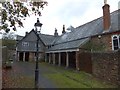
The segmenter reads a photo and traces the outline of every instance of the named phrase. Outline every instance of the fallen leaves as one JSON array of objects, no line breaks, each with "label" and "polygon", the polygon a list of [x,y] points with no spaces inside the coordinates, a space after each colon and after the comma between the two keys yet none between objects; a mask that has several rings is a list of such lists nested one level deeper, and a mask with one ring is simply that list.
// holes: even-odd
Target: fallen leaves
[{"label": "fallen leaves", "polygon": [[28,76],[24,75],[17,71],[12,69],[11,70],[7,70],[3,69],[2,72],[2,79],[3,79],[2,83],[2,87],[5,88],[34,88],[34,77],[30,76]]}]

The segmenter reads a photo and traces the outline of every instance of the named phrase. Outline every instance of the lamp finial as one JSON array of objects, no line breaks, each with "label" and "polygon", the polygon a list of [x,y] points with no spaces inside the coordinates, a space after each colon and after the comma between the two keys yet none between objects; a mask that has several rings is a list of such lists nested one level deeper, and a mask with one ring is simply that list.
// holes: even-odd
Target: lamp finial
[{"label": "lamp finial", "polygon": [[107,0],[104,0],[104,4],[107,4]]}]

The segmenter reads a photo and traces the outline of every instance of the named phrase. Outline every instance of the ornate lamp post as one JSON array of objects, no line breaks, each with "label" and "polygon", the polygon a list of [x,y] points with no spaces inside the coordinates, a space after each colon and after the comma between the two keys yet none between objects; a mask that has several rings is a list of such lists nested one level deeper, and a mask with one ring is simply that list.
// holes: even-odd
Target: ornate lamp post
[{"label": "ornate lamp post", "polygon": [[36,46],[36,61],[35,74],[35,88],[38,88],[39,78],[39,71],[38,64],[39,50],[38,44],[39,42],[39,37],[38,28],[41,28],[39,29],[41,32],[42,23],[40,23],[39,18],[37,18],[37,22],[34,24],[36,32],[37,37]]}]

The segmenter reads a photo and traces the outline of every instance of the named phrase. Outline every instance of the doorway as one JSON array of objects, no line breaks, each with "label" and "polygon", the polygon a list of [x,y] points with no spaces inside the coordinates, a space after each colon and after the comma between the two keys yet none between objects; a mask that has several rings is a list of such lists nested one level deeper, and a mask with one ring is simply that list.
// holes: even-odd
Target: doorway
[{"label": "doorway", "polygon": [[25,52],[25,61],[27,61],[28,63],[29,59],[29,52]]},{"label": "doorway", "polygon": [[19,52],[19,61],[23,61],[23,52]]}]

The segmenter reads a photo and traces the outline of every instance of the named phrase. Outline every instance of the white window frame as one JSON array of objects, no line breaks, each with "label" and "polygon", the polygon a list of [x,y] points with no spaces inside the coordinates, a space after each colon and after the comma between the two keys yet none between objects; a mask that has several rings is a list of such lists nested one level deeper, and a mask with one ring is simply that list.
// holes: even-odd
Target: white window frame
[{"label": "white window frame", "polygon": [[118,48],[120,48],[120,40],[119,42],[120,35],[113,35],[112,38],[112,50],[114,50],[114,45],[113,41],[114,37],[117,37],[118,41]]},{"label": "white window frame", "polygon": [[22,42],[22,46],[26,46],[25,47],[29,46],[29,42]]},{"label": "white window frame", "polygon": [[118,35],[118,38],[119,48],[120,50],[120,35]]},{"label": "white window frame", "polygon": [[[38,44],[38,48],[42,47],[40,46],[42,45]],[[37,46],[35,42],[35,44],[35,49]]]}]

